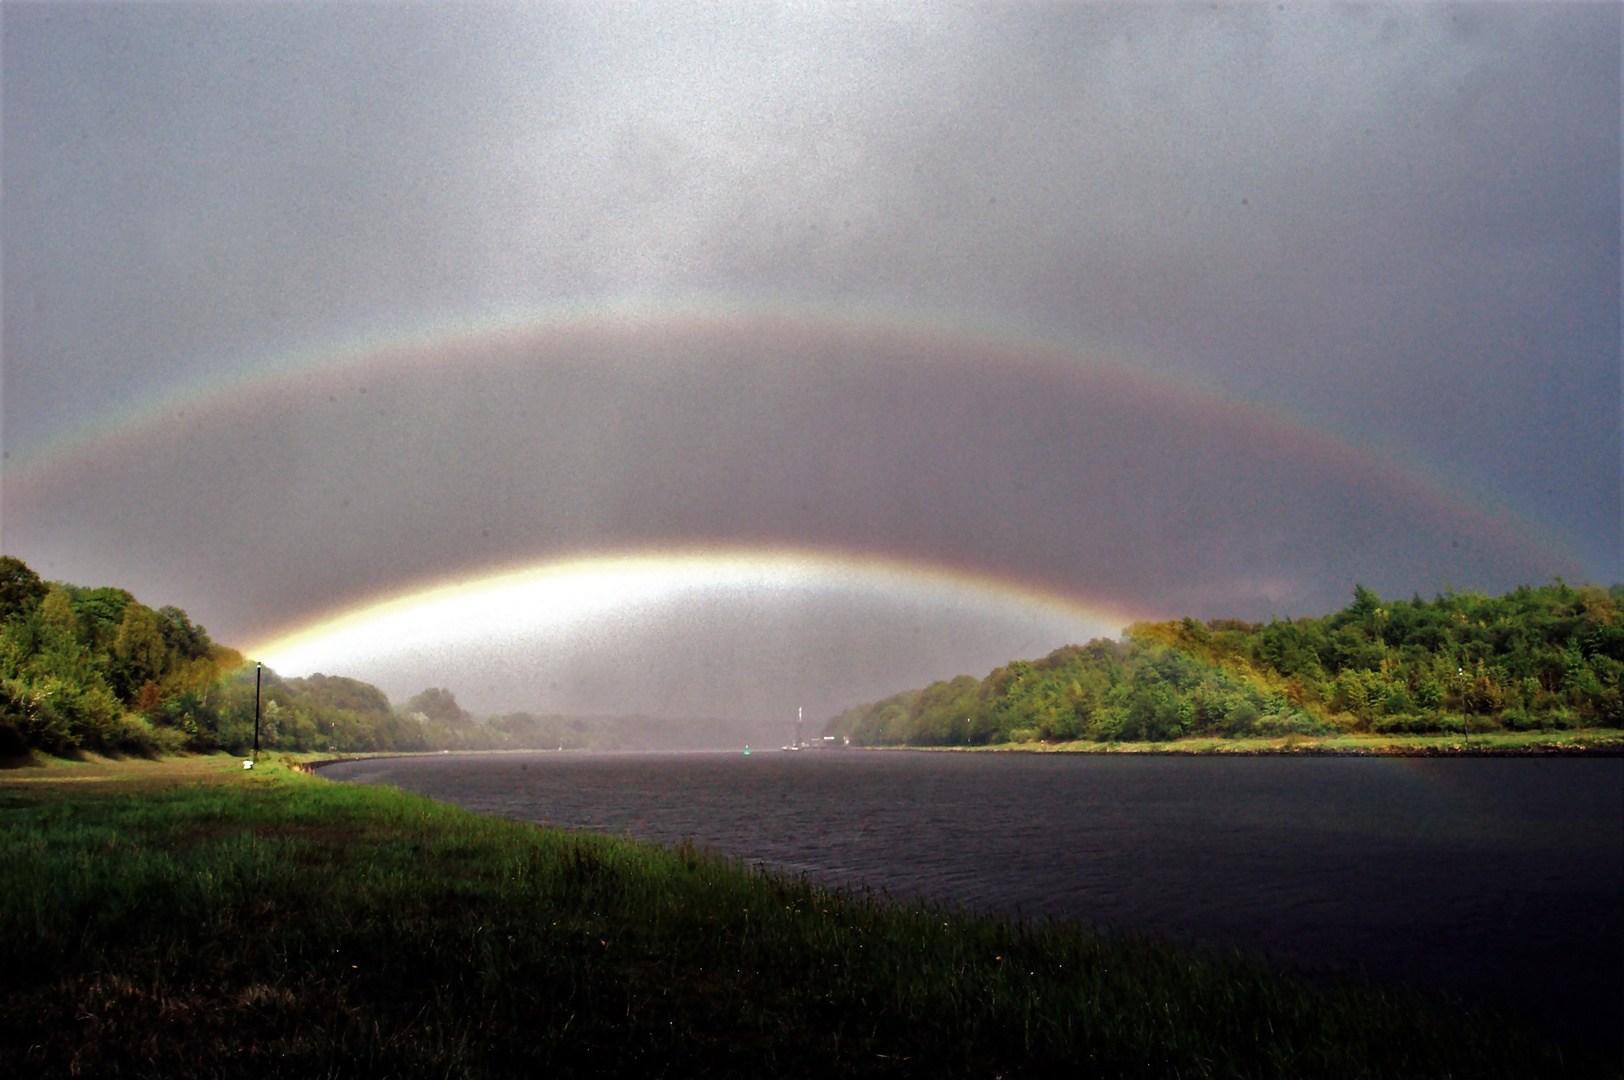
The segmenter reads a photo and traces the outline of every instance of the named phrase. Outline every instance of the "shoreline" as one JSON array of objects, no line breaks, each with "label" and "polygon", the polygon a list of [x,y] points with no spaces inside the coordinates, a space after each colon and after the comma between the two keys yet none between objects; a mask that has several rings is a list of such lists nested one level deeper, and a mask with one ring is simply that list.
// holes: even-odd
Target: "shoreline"
[{"label": "shoreline", "polygon": [[1607,729],[1591,729],[1556,738],[1540,733],[1526,736],[1484,733],[1483,741],[1467,743],[1458,736],[1429,736],[1389,737],[1340,736],[1319,738],[1247,739],[1197,738],[1167,742],[1134,742],[1100,743],[1089,741],[1047,744],[1035,742],[934,746],[883,745],[842,748],[848,750],[984,753],[1079,754],[1125,754],[1147,756],[1230,756],[1253,757],[1293,756],[1360,757],[1517,757],[1624,757],[1624,732]]},{"label": "shoreline", "polygon": [[[975,746],[854,746],[805,752],[821,755],[859,752],[1002,753],[1160,756],[1165,757],[1358,757],[1470,758],[1624,758],[1624,735],[1599,743],[1587,741],[1570,743],[1536,742],[1520,745],[1467,746],[1460,743],[1382,744],[1367,746],[1305,742],[1293,744],[1225,746],[1220,740],[1190,740],[1191,746],[1180,743],[1077,743],[1055,744],[1012,743]],[[561,754],[557,750],[512,748],[502,750],[400,751],[299,759],[290,765],[307,774],[333,764],[386,759],[503,754]],[[683,753],[739,754],[740,750],[718,749],[671,751],[627,749],[623,750],[586,752],[597,754],[640,754]],[[762,756],[773,756],[773,752],[762,751]]]},{"label": "shoreline", "polygon": [[[1048,744],[1035,742],[939,746],[879,745],[806,750],[819,756],[848,753],[968,753],[1119,755],[1158,757],[1588,758],[1624,758],[1624,730],[1588,729],[1553,738],[1548,733],[1485,733],[1482,742],[1465,743],[1457,736],[1340,736],[1317,738],[1249,739],[1197,738],[1166,742],[1099,743],[1088,741]],[[27,755],[0,761],[0,782],[112,779],[133,768],[138,773],[170,763],[240,760],[240,756],[220,751],[198,754],[112,756],[90,752],[76,758],[61,758],[36,750]],[[328,751],[262,750],[264,764],[279,764],[308,775],[333,764],[387,759],[484,755],[566,755],[688,753],[739,754],[743,748],[670,751],[652,750],[559,751],[546,748],[504,748],[498,749],[335,753]],[[774,757],[776,752],[763,750],[759,756]]]}]

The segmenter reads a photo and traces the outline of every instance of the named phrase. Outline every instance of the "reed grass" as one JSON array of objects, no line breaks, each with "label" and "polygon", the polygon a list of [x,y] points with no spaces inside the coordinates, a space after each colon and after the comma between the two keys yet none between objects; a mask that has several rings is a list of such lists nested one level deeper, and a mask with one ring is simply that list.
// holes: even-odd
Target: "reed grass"
[{"label": "reed grass", "polygon": [[708,855],[485,818],[397,790],[334,784],[278,768],[149,790],[0,785],[0,1074],[19,1076],[774,1076],[1517,1077],[1609,1074],[1510,1024],[1490,1022],[1437,1001],[1363,985],[1311,988],[1240,954],[1201,955],[1152,939],[1055,922],[1023,923],[813,886]]}]

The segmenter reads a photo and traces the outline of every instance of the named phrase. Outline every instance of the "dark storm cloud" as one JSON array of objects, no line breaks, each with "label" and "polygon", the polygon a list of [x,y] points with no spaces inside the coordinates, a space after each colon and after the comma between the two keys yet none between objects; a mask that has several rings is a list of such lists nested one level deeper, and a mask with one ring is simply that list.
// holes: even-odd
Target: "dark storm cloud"
[{"label": "dark storm cloud", "polygon": [[[1278,409],[1531,521],[1578,552],[1581,576],[1619,577],[1619,10],[1613,5],[1322,7],[890,6],[871,8],[4,5],[4,443],[14,462],[126,404],[249,362],[353,334],[498,306],[623,297],[760,293],[954,312],[1110,347],[1128,362]],[[866,535],[1003,564],[1031,555],[1031,576],[1114,580],[1123,595],[1262,610],[1270,591],[1335,602],[1351,572],[1394,590],[1505,580],[1512,564],[1459,555],[1457,529],[1393,525],[1410,555],[1384,561],[1384,530],[1341,506],[1322,460],[1307,489],[1221,431],[1166,428],[1138,459],[1102,447],[1107,469],[1066,489],[1044,468],[1079,465],[1088,435],[1046,412],[1039,381],[953,374],[939,385],[911,364],[821,383],[830,409],[863,411],[868,395],[912,395],[902,428],[884,438],[830,419],[845,448],[815,455],[853,494],[813,521],[795,500],[815,483],[782,458],[775,476],[745,470],[765,437],[746,416],[713,417],[686,395],[651,396],[611,371],[563,385],[600,424],[532,402],[552,433],[507,435],[552,487],[512,472],[512,457],[458,441],[469,414],[408,433],[366,413],[333,425],[316,403],[290,397],[226,434],[168,446],[175,474],[132,460],[121,490],[94,476],[50,496],[80,515],[39,520],[8,488],[3,540],[8,550],[47,535],[61,576],[109,581],[156,572],[202,609],[235,613],[244,588],[267,623],[286,585],[182,565],[174,536],[206,525],[239,571],[308,572],[310,545],[367,552],[366,565],[432,573],[434,559],[501,559],[556,543],[634,543],[691,531],[686,513],[735,523],[741,533]],[[1123,521],[1083,555],[995,543],[994,532],[1072,527],[1084,494]],[[757,494],[737,512],[682,476],[644,492],[632,462],[713,468]],[[561,512],[538,533],[504,533],[534,508],[503,510],[491,535],[443,541],[439,525],[545,495]],[[230,511],[260,458],[311,485],[282,484],[262,518]],[[991,497],[1010,503],[952,543],[933,533]],[[718,383],[708,389],[740,408],[787,410],[777,396]],[[1204,549],[1177,526],[1180,500],[1219,523]],[[964,419],[975,445],[942,441],[974,388],[989,407]],[[129,523],[125,539],[65,533],[66,521]],[[1293,535],[1280,516],[1301,495],[1312,528]],[[374,580],[363,565],[349,584],[315,586],[357,596]],[[813,440],[813,412],[791,410],[790,434]],[[1216,491],[1264,509],[1248,524]],[[402,416],[430,407],[400,384]],[[1235,474],[1174,451],[1209,451]],[[1007,475],[1036,489],[998,495]],[[967,479],[949,484],[938,451]],[[350,508],[321,502],[343,486]]]}]

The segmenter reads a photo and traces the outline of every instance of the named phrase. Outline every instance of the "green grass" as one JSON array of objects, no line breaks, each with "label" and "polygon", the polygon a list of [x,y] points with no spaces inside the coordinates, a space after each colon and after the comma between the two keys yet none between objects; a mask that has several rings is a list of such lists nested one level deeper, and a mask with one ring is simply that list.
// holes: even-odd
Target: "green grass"
[{"label": "green grass", "polygon": [[226,765],[166,782],[161,768],[131,770],[100,786],[59,779],[0,783],[0,1074],[198,1076],[1030,1076],[1513,1077],[1603,1074],[1520,1032],[1414,996],[1351,985],[1323,992],[1279,977],[1242,955],[1200,957],[1151,939],[1101,935],[1071,923],[1019,924],[809,886],[703,855],[485,818],[395,790],[333,784],[274,766],[233,776]]}]

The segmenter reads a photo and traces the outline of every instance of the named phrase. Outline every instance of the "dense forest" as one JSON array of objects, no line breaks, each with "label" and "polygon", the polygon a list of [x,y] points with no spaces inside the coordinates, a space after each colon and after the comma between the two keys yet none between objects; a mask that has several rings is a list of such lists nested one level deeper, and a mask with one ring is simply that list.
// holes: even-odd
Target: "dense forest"
[{"label": "dense forest", "polygon": [[1540,588],[1523,587],[1498,598],[1465,592],[1390,602],[1359,586],[1349,607],[1328,616],[1254,624],[1231,620],[1184,620],[1130,626],[1120,642],[1102,639],[1057,650],[1039,661],[1014,661],[979,680],[966,675],[849,710],[832,719],[825,730],[859,745],[972,745],[1016,741],[1165,740],[1188,736],[1280,736],[1293,734],[1465,732],[1624,726],[1621,678],[1624,674],[1624,586],[1574,588],[1559,581]]},{"label": "dense forest", "polygon": [[240,654],[212,642],[203,628],[192,624],[184,612],[172,607],[149,609],[122,588],[83,588],[44,581],[18,559],[0,556],[0,753],[34,747],[60,752],[80,747],[141,752],[176,749],[196,741],[197,716],[213,697],[218,704],[221,679],[243,663]]},{"label": "dense forest", "polygon": [[[19,559],[0,556],[0,756],[36,748],[60,755],[80,751],[139,753],[226,750],[241,754],[253,745],[256,670],[240,653],[215,643],[177,607],[147,608],[125,590],[46,583]],[[461,707],[450,690],[433,687],[397,705],[375,686],[354,679],[320,674],[285,679],[268,669],[260,673],[260,746],[265,749],[340,752],[520,749],[653,749],[735,745],[749,740],[745,727],[720,721],[675,722],[641,717],[569,717],[521,712],[478,718]]]},{"label": "dense forest", "polygon": [[[88,588],[44,581],[19,559],[0,556],[0,753],[14,754],[32,747],[59,754],[83,750],[142,753],[223,749],[241,752],[253,743],[255,671],[239,652],[216,643],[182,611],[173,607],[150,608],[119,587]],[[266,670],[262,687],[261,744],[265,748],[370,750],[439,748],[454,743],[457,730],[474,725],[446,691],[429,691],[396,710],[379,689],[356,680],[323,676],[284,680]]]}]

